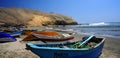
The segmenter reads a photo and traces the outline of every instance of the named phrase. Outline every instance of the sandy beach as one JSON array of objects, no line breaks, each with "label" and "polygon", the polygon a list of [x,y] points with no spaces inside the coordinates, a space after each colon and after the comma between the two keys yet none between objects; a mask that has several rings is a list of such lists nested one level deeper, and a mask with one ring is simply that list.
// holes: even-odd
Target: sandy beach
[{"label": "sandy beach", "polygon": [[102,56],[101,54],[100,58],[119,58],[120,56],[120,44],[119,46],[120,42],[120,39],[118,39],[110,38],[106,37],[105,45],[104,46]]},{"label": "sandy beach", "polygon": [[[29,50],[24,49],[26,48],[26,44],[27,42],[20,41],[26,36],[20,36],[20,38],[17,38],[17,41],[13,42],[0,43],[0,58],[41,58],[39,57],[33,53]],[[119,46],[120,42],[119,43],[120,40],[119,39],[109,38],[106,37],[105,44],[105,46],[104,46],[102,54],[101,54],[100,58],[119,58],[120,56],[120,44]],[[76,35],[75,39],[71,41],[75,41],[80,39],[77,39],[81,37],[82,36]]]},{"label": "sandy beach", "polygon": [[[45,57],[46,58],[120,58],[120,0],[70,0],[0,0],[0,58],[41,58]],[[13,37],[18,37],[16,38]]]}]

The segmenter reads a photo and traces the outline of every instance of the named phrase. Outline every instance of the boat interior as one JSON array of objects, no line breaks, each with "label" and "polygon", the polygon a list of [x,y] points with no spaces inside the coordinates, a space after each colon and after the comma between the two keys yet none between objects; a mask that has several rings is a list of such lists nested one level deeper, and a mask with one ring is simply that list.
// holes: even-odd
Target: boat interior
[{"label": "boat interior", "polygon": [[88,41],[82,45],[80,46],[79,46],[82,42],[86,40],[86,38],[87,38],[89,37],[85,37],[81,40],[76,42],[66,42],[58,44],[35,44],[36,46],[41,47],[51,47],[52,49],[52,47],[65,48],[78,48],[76,49],[85,48],[89,48],[89,49],[93,48],[98,44],[102,42],[103,38],[96,38],[95,36],[93,37]]}]

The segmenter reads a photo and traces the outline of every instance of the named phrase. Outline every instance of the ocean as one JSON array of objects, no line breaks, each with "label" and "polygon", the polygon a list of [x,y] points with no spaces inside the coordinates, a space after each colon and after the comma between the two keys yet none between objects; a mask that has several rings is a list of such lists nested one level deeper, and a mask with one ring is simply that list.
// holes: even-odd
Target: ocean
[{"label": "ocean", "polygon": [[93,35],[102,36],[115,38],[120,39],[120,22],[102,22],[98,23],[94,23],[88,24],[74,25],[67,25],[66,28],[71,29],[72,29],[78,33],[78,34],[83,35]]}]

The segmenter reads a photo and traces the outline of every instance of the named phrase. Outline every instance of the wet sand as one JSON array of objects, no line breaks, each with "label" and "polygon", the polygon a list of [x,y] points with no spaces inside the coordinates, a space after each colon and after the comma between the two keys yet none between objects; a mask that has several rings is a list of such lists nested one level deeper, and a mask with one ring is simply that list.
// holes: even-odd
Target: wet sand
[{"label": "wet sand", "polygon": [[[25,46],[27,42],[20,41],[26,36],[22,36],[19,38],[17,38],[17,41],[13,42],[0,43],[0,58],[41,58],[39,57],[33,53],[29,50],[24,49],[27,47]],[[120,56],[120,47],[119,43],[120,45],[120,40],[118,39],[110,38],[106,38],[105,43],[105,47],[104,45],[103,51],[100,57],[101,58],[119,58]],[[76,34],[76,38],[73,40],[71,41],[75,41],[79,40],[80,37],[81,39],[81,36],[77,35]]]},{"label": "wet sand", "polygon": [[120,39],[108,38],[107,36],[106,39],[103,51],[101,56],[99,57],[102,58],[120,58]]}]

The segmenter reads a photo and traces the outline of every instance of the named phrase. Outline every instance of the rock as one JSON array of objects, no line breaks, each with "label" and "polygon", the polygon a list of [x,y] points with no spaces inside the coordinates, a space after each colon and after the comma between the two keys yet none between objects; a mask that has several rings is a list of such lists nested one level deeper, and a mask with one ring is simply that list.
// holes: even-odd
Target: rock
[{"label": "rock", "polygon": [[17,25],[21,24],[29,26],[36,26],[51,25],[73,25],[74,23],[74,25],[78,23],[75,21],[70,17],[59,14],[52,13],[48,13],[40,11],[32,10],[28,9],[16,8],[2,8],[1,6],[0,11],[0,23],[5,23],[5,25],[13,25],[11,26],[16,25]]}]

